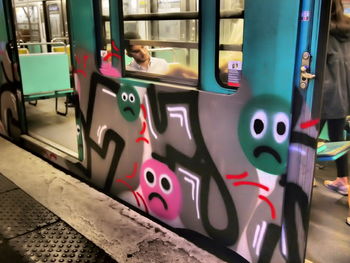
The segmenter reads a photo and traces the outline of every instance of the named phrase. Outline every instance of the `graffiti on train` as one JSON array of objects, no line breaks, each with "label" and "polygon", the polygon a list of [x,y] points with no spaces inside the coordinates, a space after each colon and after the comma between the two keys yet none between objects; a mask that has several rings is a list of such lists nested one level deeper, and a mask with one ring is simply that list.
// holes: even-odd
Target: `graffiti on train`
[{"label": "graffiti on train", "polygon": [[[283,98],[273,94],[256,96],[250,94],[248,86],[243,86],[237,94],[228,96],[188,90],[177,89],[125,79],[113,79],[97,71],[92,71],[90,81],[80,74],[78,86],[89,88],[80,92],[81,110],[81,120],[84,142],[86,169],[85,173],[95,185],[179,230],[191,234],[206,236],[236,251],[250,261],[258,262],[266,262],[272,259],[302,261],[297,241],[298,234],[292,231],[296,223],[295,215],[301,213],[304,223],[308,201],[306,195],[299,185],[286,180],[289,137],[296,138],[294,143],[300,143],[300,136],[307,136],[297,129],[297,123],[291,123],[289,105]],[[290,199],[296,209],[292,211],[285,211],[282,198],[285,194],[294,195],[296,199]],[[285,213],[294,215],[282,223]],[[301,97],[299,108],[304,107],[305,103]],[[315,137],[309,137],[310,145],[315,141]]]},{"label": "graffiti on train", "polygon": [[21,134],[19,117],[20,115],[18,108],[18,104],[17,93],[19,89],[19,85],[18,78],[13,70],[14,66],[9,57],[7,50],[7,46],[6,42],[0,42],[0,61],[1,65],[0,72],[0,134],[11,137],[15,139]]},{"label": "graffiti on train", "polygon": [[[91,54],[78,52],[74,73],[75,85],[79,98],[81,121],[78,131],[84,145],[84,160],[76,165],[92,184],[108,193],[125,201],[186,235],[206,237],[237,252],[251,262],[287,261],[301,262],[302,252],[298,245],[299,234],[294,229],[300,219],[306,230],[308,197],[299,185],[287,180],[287,158],[291,147],[302,143],[313,148],[316,135],[304,132],[316,124],[317,120],[303,122],[297,117],[308,108],[301,94],[296,94],[295,122],[291,121],[289,103],[276,94],[252,95],[248,84],[243,83],[236,94],[226,95],[168,87],[164,85],[122,78],[117,74],[112,76],[108,73],[119,71],[109,64],[109,72],[101,68],[96,69]],[[18,124],[17,80],[10,74],[11,64],[6,58],[6,48],[2,44],[1,51],[2,64],[0,96],[0,133],[9,135]],[[290,196],[286,204],[283,197]]]}]

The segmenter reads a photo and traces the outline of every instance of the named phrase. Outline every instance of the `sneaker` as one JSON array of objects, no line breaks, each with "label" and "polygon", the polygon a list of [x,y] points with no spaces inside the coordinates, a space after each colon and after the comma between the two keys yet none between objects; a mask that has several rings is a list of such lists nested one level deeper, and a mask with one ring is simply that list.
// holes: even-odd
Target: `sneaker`
[{"label": "sneaker", "polygon": [[344,183],[338,182],[337,182],[329,180],[325,180],[324,183],[324,184],[327,188],[340,194],[345,196],[348,195],[348,186],[343,184]]},{"label": "sneaker", "polygon": [[346,222],[346,224],[350,226],[350,217],[347,217]]}]

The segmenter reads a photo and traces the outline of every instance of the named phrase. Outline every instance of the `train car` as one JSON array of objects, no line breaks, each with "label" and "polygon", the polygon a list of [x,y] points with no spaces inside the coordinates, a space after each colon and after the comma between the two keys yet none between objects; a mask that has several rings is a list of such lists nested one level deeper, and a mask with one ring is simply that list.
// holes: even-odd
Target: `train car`
[{"label": "train car", "polygon": [[[330,0],[151,0],[80,0],[42,1],[0,1],[0,133],[8,139],[46,159],[89,184],[196,243],[206,243],[213,253],[220,252],[227,259],[238,257],[245,262],[304,262],[320,110],[320,103],[330,6]],[[157,59],[164,64],[152,72],[149,64],[139,69],[132,67],[134,51],[151,63]],[[134,38],[126,37],[129,32],[137,33]]]}]

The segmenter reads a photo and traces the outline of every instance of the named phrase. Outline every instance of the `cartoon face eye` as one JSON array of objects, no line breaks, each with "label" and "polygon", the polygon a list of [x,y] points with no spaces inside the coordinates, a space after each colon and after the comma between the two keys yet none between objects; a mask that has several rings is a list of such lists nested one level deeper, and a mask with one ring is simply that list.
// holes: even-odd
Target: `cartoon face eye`
[{"label": "cartoon face eye", "polygon": [[81,132],[80,127],[78,124],[76,127],[77,131],[77,135],[80,135],[80,130]]},{"label": "cartoon face eye", "polygon": [[146,168],[144,172],[145,180],[146,182],[149,187],[154,187],[156,183],[156,180],[155,173],[151,168],[147,168],[147,170]]},{"label": "cartoon face eye", "polygon": [[128,100],[128,96],[126,92],[123,92],[121,95],[121,97],[124,102]]},{"label": "cartoon face eye", "polygon": [[280,112],[281,113],[277,113],[274,118],[273,131],[273,135],[275,140],[279,143],[281,143],[285,141],[288,136],[289,126],[289,120],[288,116],[284,113]]},{"label": "cartoon face eye", "polygon": [[173,188],[172,182],[169,176],[165,174],[163,174],[161,175],[159,180],[160,180],[159,184],[162,191],[166,194],[170,194],[172,192]]},{"label": "cartoon face eye", "polygon": [[267,128],[267,116],[265,112],[261,110],[258,110],[253,116],[250,123],[250,131],[252,135],[255,139],[259,139],[263,137],[265,135]]},{"label": "cartoon face eye", "polygon": [[129,95],[129,101],[132,103],[136,102],[135,101],[135,97],[131,92]]}]

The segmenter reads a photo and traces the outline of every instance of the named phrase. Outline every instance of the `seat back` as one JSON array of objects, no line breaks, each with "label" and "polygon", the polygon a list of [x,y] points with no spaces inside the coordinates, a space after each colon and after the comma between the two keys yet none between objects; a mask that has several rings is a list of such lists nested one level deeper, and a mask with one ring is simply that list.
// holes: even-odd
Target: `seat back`
[{"label": "seat back", "polygon": [[19,56],[21,72],[21,77],[23,85],[23,94],[26,95],[34,94],[43,93],[43,94],[71,88],[70,83],[69,71],[68,58],[66,53],[42,53],[40,54],[33,54],[21,55]]}]

